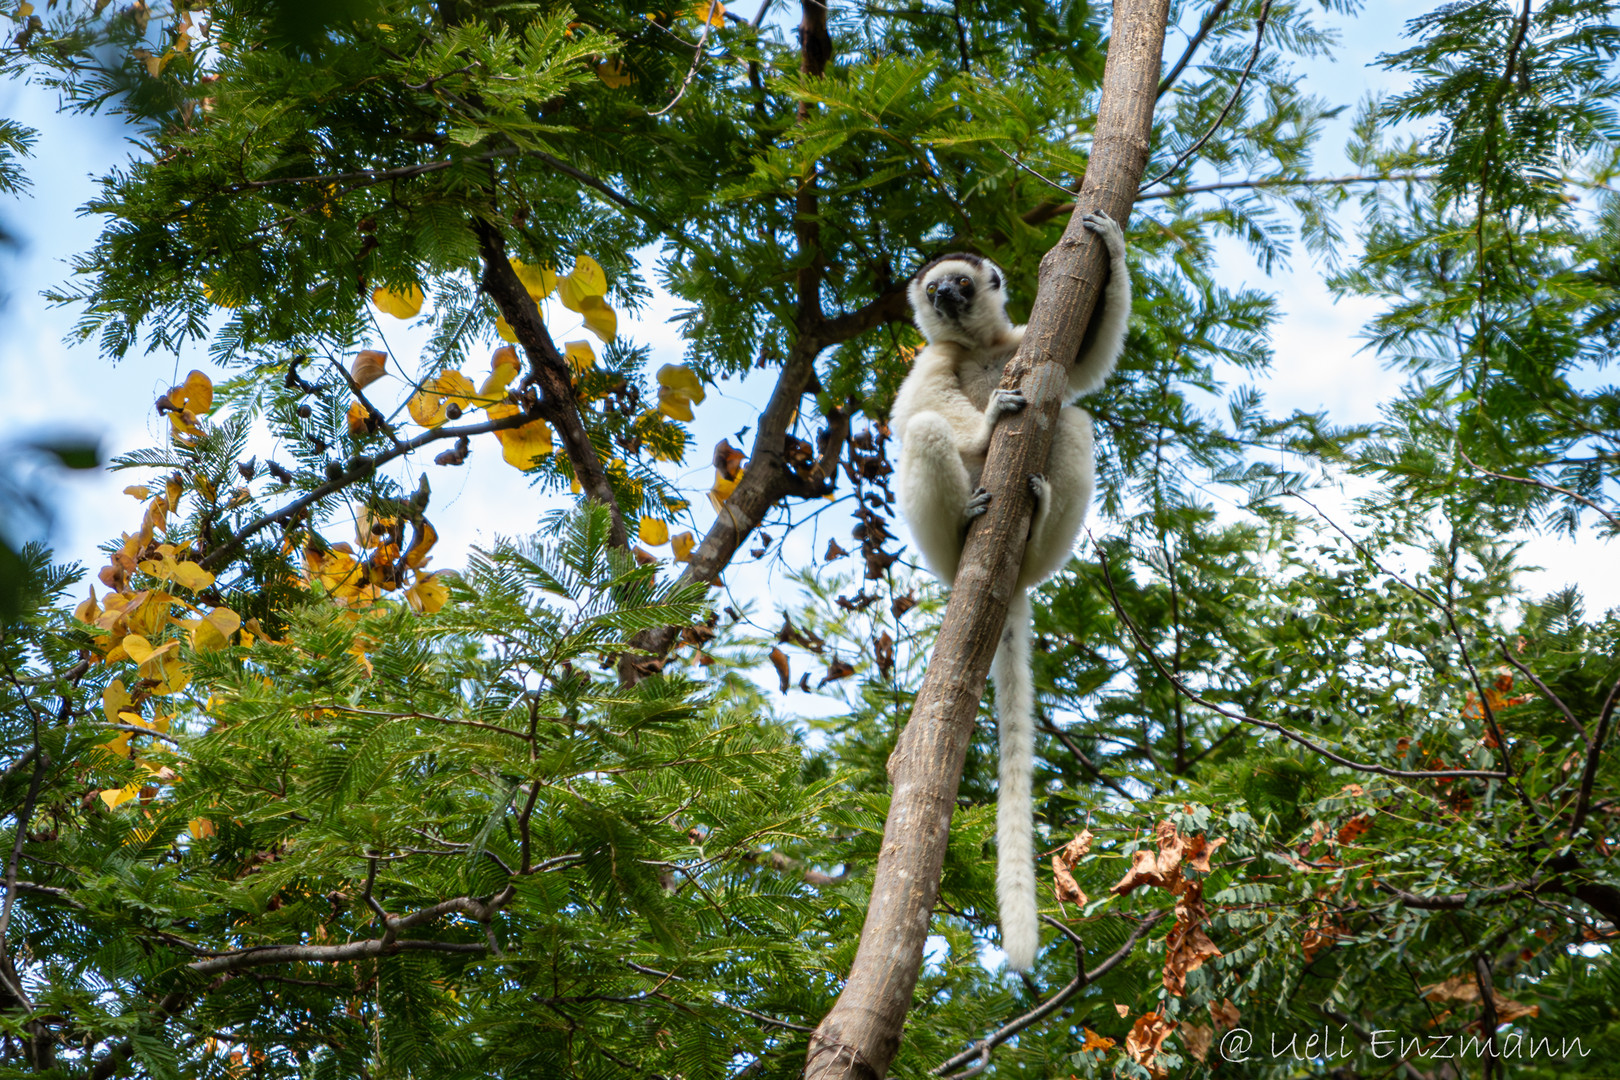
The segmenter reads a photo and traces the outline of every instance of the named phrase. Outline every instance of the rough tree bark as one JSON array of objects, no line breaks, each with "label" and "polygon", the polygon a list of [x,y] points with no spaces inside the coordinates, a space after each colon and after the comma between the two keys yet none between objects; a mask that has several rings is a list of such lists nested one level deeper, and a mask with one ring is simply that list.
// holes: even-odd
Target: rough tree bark
[{"label": "rough tree bark", "polygon": [[[893,792],[865,923],[848,982],[837,1003],[811,1038],[804,1076],[809,1080],[845,1077],[875,1080],[884,1076],[896,1053],[920,968],[966,752],[1023,553],[1031,509],[1025,477],[1043,471],[1067,373],[1106,279],[1105,247],[1075,219],[1041,262],[1038,293],[1022,348],[1007,370],[1002,386],[1021,389],[1031,405],[997,426],[982,482],[993,494],[989,510],[969,531],[961,564],[921,691],[888,766]],[[1122,223],[1128,217],[1147,162],[1169,0],[1117,0],[1091,157],[1076,206],[1103,210]],[[1011,852],[1002,857],[1029,858],[1032,852]]]}]

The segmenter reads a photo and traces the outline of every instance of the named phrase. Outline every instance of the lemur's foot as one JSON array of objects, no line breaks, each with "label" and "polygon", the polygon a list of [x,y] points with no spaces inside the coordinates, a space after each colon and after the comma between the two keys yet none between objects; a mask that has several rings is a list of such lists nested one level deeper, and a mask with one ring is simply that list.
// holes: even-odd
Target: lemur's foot
[{"label": "lemur's foot", "polygon": [[1027,405],[1027,400],[1020,390],[1006,390],[997,388],[992,394],[991,403],[992,408],[999,414],[1010,414],[1023,410]]},{"label": "lemur's foot", "polygon": [[1047,502],[1050,492],[1050,484],[1043,474],[1030,474],[1027,481],[1030,493],[1038,508]]},{"label": "lemur's foot", "polygon": [[1123,234],[1119,225],[1103,211],[1097,210],[1084,215],[1082,219],[1084,227],[1102,238],[1112,259],[1122,257],[1125,251],[1125,244]]},{"label": "lemur's foot", "polygon": [[992,496],[987,489],[980,487],[974,491],[972,496],[965,505],[963,511],[964,522],[969,522],[987,512]]}]

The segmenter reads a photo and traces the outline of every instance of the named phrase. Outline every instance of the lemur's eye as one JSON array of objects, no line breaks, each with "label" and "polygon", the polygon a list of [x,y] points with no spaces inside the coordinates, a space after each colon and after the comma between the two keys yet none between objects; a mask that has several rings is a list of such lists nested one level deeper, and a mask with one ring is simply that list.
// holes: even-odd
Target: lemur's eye
[{"label": "lemur's eye", "polygon": [[929,282],[926,287],[926,293],[929,295],[933,295],[937,290],[938,286],[938,282]]},{"label": "lemur's eye", "polygon": [[957,283],[959,287],[965,288],[970,287],[972,283],[970,278],[966,276],[958,277]]}]

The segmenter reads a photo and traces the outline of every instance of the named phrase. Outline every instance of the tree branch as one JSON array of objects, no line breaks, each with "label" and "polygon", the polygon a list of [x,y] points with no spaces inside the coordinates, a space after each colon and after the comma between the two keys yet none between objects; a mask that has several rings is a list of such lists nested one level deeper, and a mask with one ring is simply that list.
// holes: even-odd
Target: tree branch
[{"label": "tree branch", "polygon": [[628,548],[628,535],[625,522],[598,454],[579,415],[570,367],[546,329],[537,307],[508,261],[504,237],[497,226],[479,217],[473,223],[484,267],[480,287],[491,296],[522,346],[529,361],[529,373],[523,382],[539,387],[538,411],[557,431],[575,475],[587,497],[608,507],[611,517],[609,541],[615,547]]},{"label": "tree branch", "polygon": [[1210,128],[1178,157],[1171,167],[1153,179],[1140,185],[1140,189],[1146,189],[1162,181],[1179,170],[1186,161],[1211,138],[1223,123],[1238,99],[1261,50],[1264,29],[1273,0],[1265,0],[1257,19],[1255,42],[1248,61],[1227,102]]},{"label": "tree branch", "polygon": [[[1141,920],[1118,950],[1090,971],[1085,971],[1083,946],[1078,936],[1056,920],[1043,916],[1044,921],[1056,926],[1068,936],[1075,945],[1077,972],[1073,979],[1044,1002],[1028,1012],[1010,1021],[1002,1027],[930,1071],[930,1075],[941,1076],[976,1059],[987,1063],[992,1050],[1011,1037],[1057,1011],[1069,998],[1125,960],[1144,936],[1170,913],[1160,912]],[[959,1080],[974,1073],[964,1072],[955,1075],[951,1080]]]},{"label": "tree branch", "polygon": [[518,427],[533,420],[534,416],[522,413],[487,422],[452,428],[438,427],[372,456],[362,455],[354,459],[343,472],[282,507],[253,520],[197,561],[203,569],[212,569],[222,564],[247,539],[270,525],[289,520],[302,510],[373,473],[377,467],[436,441],[475,435]]},{"label": "tree branch", "polygon": [[[961,563],[922,686],[889,763],[892,796],[860,941],[843,994],[809,1041],[805,1080],[879,1080],[898,1051],[935,903],[965,757],[1020,566],[1032,511],[1027,476],[1043,471],[1072,361],[1107,277],[1105,245],[1073,215],[1062,239],[1040,262],[1040,289],[1021,347],[1003,374],[1002,387],[1021,389],[1029,405],[996,427],[981,482],[993,495],[988,512],[969,527]],[[1169,0],[1117,0],[1090,163],[1078,202],[1103,209],[1122,224],[1127,218],[1146,162]],[[1028,853],[1011,852],[1003,858],[1028,858]]]},{"label": "tree branch", "polygon": [[1159,83],[1155,97],[1160,99],[1172,87],[1183,72],[1220,17],[1230,5],[1231,0],[1218,0],[1206,16],[1179,59]]},{"label": "tree branch", "polygon": [[1153,667],[1171,683],[1179,693],[1227,718],[1273,731],[1336,763],[1362,772],[1404,779],[1468,778],[1499,780],[1510,779],[1510,774],[1495,771],[1458,769],[1454,770],[1414,771],[1397,770],[1378,765],[1357,762],[1339,755],[1272,721],[1255,718],[1219,705],[1192,691],[1162,663],[1123,608],[1115,590],[1107,558],[1100,545],[1093,539],[1112,606],[1140,650],[1146,655]]},{"label": "tree branch", "polygon": [[355,960],[407,951],[418,951],[460,954],[482,954],[488,951],[487,943],[456,943],[421,940],[390,940],[379,938],[334,945],[270,946],[236,952],[188,964],[188,969],[200,975],[232,972],[248,968],[283,963],[323,963]]}]

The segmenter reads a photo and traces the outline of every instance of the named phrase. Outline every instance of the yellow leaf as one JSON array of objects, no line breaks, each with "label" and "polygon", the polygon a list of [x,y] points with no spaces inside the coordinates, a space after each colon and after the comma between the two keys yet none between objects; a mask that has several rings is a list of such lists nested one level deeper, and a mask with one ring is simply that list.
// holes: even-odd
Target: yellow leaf
[{"label": "yellow leaf", "polygon": [[93,585],[91,586],[89,597],[77,606],[74,613],[74,619],[94,626],[101,611],[100,610]]},{"label": "yellow leaf", "polygon": [[193,562],[181,562],[176,565],[173,581],[185,588],[195,591],[210,587],[215,582],[215,575]]},{"label": "yellow leaf", "polygon": [[360,438],[367,433],[368,410],[358,400],[350,404],[346,414],[346,421],[347,429],[351,437]]},{"label": "yellow leaf", "polygon": [[117,736],[110,741],[100,745],[100,749],[117,756],[128,758],[133,754],[133,749],[128,745],[133,732],[119,732]]},{"label": "yellow leaf", "polygon": [[498,315],[496,319],[496,328],[498,335],[501,339],[514,344],[518,341],[517,336],[510,326],[503,317]]},{"label": "yellow leaf", "polygon": [[745,473],[745,469],[739,468],[734,477],[728,480],[724,475],[717,470],[715,483],[708,495],[711,505],[718,514],[725,502],[733,492]]},{"label": "yellow leaf", "polygon": [[448,407],[452,404],[464,410],[476,394],[471,380],[458,371],[446,371],[427,381],[421,390],[409,399],[407,407],[413,420],[424,427],[438,427],[448,419]]},{"label": "yellow leaf", "polygon": [[650,546],[659,546],[668,542],[670,538],[668,524],[655,518],[643,517],[640,522],[638,533],[639,539],[644,543]]},{"label": "yellow leaf", "polygon": [[582,300],[580,310],[585,326],[601,340],[605,343],[611,343],[616,336],[616,313],[599,297],[586,297]]},{"label": "yellow leaf", "polygon": [[[516,428],[498,430],[496,434],[503,447],[503,457],[508,463],[521,470],[526,470],[538,467],[543,457],[553,451],[553,443],[549,427],[543,419],[537,419]],[[509,402],[501,402],[489,407],[488,414],[493,420],[517,414],[519,407]]]},{"label": "yellow leaf", "polygon": [[208,818],[195,818],[188,823],[188,832],[195,840],[201,840],[216,835],[216,829],[213,823]]},{"label": "yellow leaf", "polygon": [[192,648],[202,651],[224,648],[229,645],[231,636],[240,628],[242,620],[238,614],[228,607],[220,607],[213,610],[201,620],[192,632]]},{"label": "yellow leaf", "polygon": [[520,371],[520,365],[515,348],[509,345],[496,349],[491,359],[491,373],[478,392],[478,397],[486,403],[493,402],[504,396],[507,387]]},{"label": "yellow leaf", "polygon": [[657,377],[659,388],[659,411],[673,419],[689,422],[694,419],[691,404],[704,402],[706,395],[702,382],[692,370],[684,365],[665,364],[658,370]]},{"label": "yellow leaf", "polygon": [[432,614],[441,609],[448,600],[448,590],[436,575],[418,575],[411,587],[406,592],[406,598],[413,610],[423,614]]},{"label": "yellow leaf", "polygon": [[406,566],[412,569],[418,569],[427,563],[430,557],[428,553],[437,541],[437,533],[432,524],[424,520],[421,524],[421,532],[419,537],[405,553],[405,560]]},{"label": "yellow leaf", "polygon": [[35,9],[33,4],[25,0],[20,5],[14,18],[20,22],[24,20],[33,13]]},{"label": "yellow leaf", "polygon": [[192,370],[181,385],[171,388],[167,396],[176,409],[187,410],[195,414],[206,414],[212,410],[213,390],[211,379],[199,370]]},{"label": "yellow leaf", "polygon": [[171,511],[178,508],[178,501],[183,489],[181,481],[178,474],[172,474],[165,483],[165,497],[168,507]]},{"label": "yellow leaf", "polygon": [[129,657],[138,664],[145,665],[154,658],[160,658],[179,648],[179,640],[171,640],[156,648],[145,636],[138,634],[130,634],[123,637],[122,644]]},{"label": "yellow leaf", "polygon": [[386,374],[387,353],[375,350],[362,350],[356,355],[351,367],[351,376],[356,386],[361,389],[375,382]]},{"label": "yellow leaf", "polygon": [[671,544],[675,561],[684,563],[690,561],[690,556],[696,545],[694,534],[689,531],[684,531],[671,538]]},{"label": "yellow leaf", "polygon": [[233,296],[227,294],[222,291],[218,293],[208,284],[203,284],[202,291],[205,299],[216,306],[231,308],[239,306],[240,300]]},{"label": "yellow leaf", "polygon": [[597,362],[597,358],[591,345],[586,340],[565,342],[564,353],[576,377],[595,367]]},{"label": "yellow leaf", "polygon": [[150,493],[147,486],[132,485],[123,489],[124,494],[130,495],[138,501],[142,501],[146,499]]},{"label": "yellow leaf", "polygon": [[712,27],[722,27],[724,23],[725,7],[719,0],[700,0],[690,10],[689,14],[700,23],[707,21]]},{"label": "yellow leaf", "polygon": [[114,679],[102,693],[103,710],[109,722],[120,722],[119,717],[121,711],[129,707],[132,703],[132,699],[121,679]]},{"label": "yellow leaf", "polygon": [[100,797],[110,809],[114,809],[126,802],[135,799],[139,794],[142,786],[142,781],[136,781],[125,787],[117,789],[107,789],[100,792]]},{"label": "yellow leaf", "polygon": [[402,292],[380,286],[372,293],[372,301],[379,310],[402,320],[415,317],[420,311],[424,302],[424,295],[419,286],[413,284]]},{"label": "yellow leaf", "polygon": [[657,372],[656,379],[659,385],[681,393],[696,403],[702,403],[706,397],[706,392],[701,380],[690,368],[684,365],[665,364]]},{"label": "yellow leaf", "polygon": [[607,282],[604,271],[598,263],[588,255],[580,255],[568,276],[575,284],[582,296],[605,296],[607,289]]},{"label": "yellow leaf", "polygon": [[599,62],[595,69],[596,76],[605,84],[611,88],[618,89],[631,84],[637,81],[618,58],[608,58]]},{"label": "yellow leaf", "polygon": [[537,303],[551,294],[556,288],[557,279],[554,270],[548,266],[535,266],[527,264],[515,258],[510,258],[509,261],[514,271],[530,296]]}]

